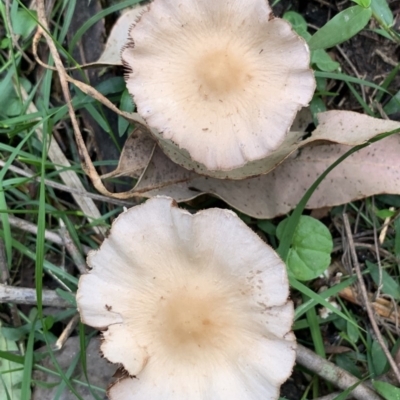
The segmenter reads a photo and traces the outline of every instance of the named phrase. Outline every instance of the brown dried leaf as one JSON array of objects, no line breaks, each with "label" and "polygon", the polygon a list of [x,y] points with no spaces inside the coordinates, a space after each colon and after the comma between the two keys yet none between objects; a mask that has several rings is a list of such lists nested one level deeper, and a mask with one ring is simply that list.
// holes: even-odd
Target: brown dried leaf
[{"label": "brown dried leaf", "polygon": [[128,138],[125,143],[122,151],[117,169],[112,172],[100,177],[103,179],[115,177],[127,176],[137,178],[141,175],[148,164],[150,160],[156,145],[155,141],[150,136],[145,128],[137,126]]},{"label": "brown dried leaf", "polygon": [[109,35],[103,52],[97,61],[89,64],[84,65],[84,67],[95,65],[122,65],[121,58],[121,51],[128,41],[128,34],[131,27],[138,19],[143,12],[147,9],[148,5],[136,5],[136,6],[123,13],[115,23]]},{"label": "brown dried leaf", "polygon": [[183,182],[188,182],[195,177],[198,177],[198,175],[181,167],[173,162],[167,157],[165,155],[157,145],[154,151],[153,155],[146,169],[135,187],[135,192],[146,192],[157,188],[161,188]]},{"label": "brown dried leaf", "polygon": [[[145,193],[151,197],[158,194],[167,194],[179,201],[191,199],[203,193],[213,194],[221,198],[233,207],[242,212],[251,216],[262,219],[271,218],[287,213],[295,207],[306,191],[323,171],[348,150],[349,146],[333,144],[312,146],[300,149],[288,159],[269,174],[240,181],[222,180],[211,178],[199,177],[186,184],[175,185],[161,190]],[[319,186],[307,204],[307,208],[311,209],[338,205],[373,195],[387,193],[400,195],[400,135],[393,135],[369,146],[352,155],[333,170]]]}]

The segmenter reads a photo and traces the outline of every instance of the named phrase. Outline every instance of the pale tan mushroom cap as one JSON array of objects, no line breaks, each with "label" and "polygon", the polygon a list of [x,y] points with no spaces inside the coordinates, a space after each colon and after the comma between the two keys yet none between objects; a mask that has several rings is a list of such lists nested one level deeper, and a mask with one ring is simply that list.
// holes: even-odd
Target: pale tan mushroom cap
[{"label": "pale tan mushroom cap", "polygon": [[271,9],[265,0],[154,0],[149,9],[132,29],[129,35],[134,43],[122,51],[123,64],[128,67],[127,88],[133,96],[139,112],[146,120],[150,126],[188,152],[194,160],[203,164],[210,170],[231,170],[242,166],[248,162],[264,158],[279,147],[288,131],[297,111],[311,100],[315,87],[314,76],[309,67],[309,50],[304,40],[297,35],[286,21],[272,17]]},{"label": "pale tan mushroom cap", "polygon": [[278,398],[280,386],[290,375],[295,359],[295,339],[291,331],[293,316],[293,305],[288,300],[288,282],[285,265],[273,250],[267,245],[232,212],[218,209],[205,210],[193,215],[176,207],[172,199],[159,197],[147,201],[144,205],[132,208],[120,216],[113,225],[111,234],[104,242],[99,251],[90,253],[88,261],[92,269],[90,273],[81,277],[77,297],[78,306],[83,322],[99,329],[105,329],[102,350],[106,358],[113,362],[122,364],[132,377],[121,380],[112,387],[109,394],[112,400],[183,400],[229,399],[236,400],[274,400]]}]

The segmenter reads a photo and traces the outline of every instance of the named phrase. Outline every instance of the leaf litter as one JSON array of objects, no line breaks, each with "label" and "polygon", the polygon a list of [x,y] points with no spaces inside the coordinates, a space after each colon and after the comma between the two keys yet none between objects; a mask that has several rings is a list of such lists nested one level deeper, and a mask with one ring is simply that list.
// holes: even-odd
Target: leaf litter
[{"label": "leaf litter", "polygon": [[[329,111],[318,115],[320,123],[310,138],[305,140],[308,145],[300,148],[294,149],[289,157],[268,174],[242,180],[227,180],[205,177],[185,169],[174,163],[157,148],[134,190],[148,197],[164,194],[173,197],[178,201],[187,201],[203,194],[212,194],[222,199],[234,208],[248,215],[258,218],[270,218],[287,213],[296,206],[298,202],[318,176],[352,146],[363,143],[379,134],[400,128],[400,123],[393,121],[376,119],[362,114],[344,111]],[[373,195],[387,193],[400,195],[400,160],[398,156],[400,152],[400,135],[393,135],[369,146],[354,154],[334,169],[316,190],[306,207],[312,209],[338,205]],[[326,144],[333,140],[347,144]],[[123,159],[124,166],[128,164],[128,160]]]}]

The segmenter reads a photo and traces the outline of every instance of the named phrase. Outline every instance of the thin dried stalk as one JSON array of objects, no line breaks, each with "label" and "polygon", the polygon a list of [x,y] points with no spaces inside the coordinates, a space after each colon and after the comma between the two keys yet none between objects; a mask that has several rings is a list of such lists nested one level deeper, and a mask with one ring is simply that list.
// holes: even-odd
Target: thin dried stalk
[{"label": "thin dried stalk", "polygon": [[[84,190],[82,190],[58,183],[48,179],[44,179],[45,185],[51,187],[55,189],[82,196],[87,197],[92,199],[109,203],[121,206],[125,206],[129,207],[135,204],[131,201],[127,201],[110,198],[110,197],[88,192]],[[38,182],[42,179],[32,173],[12,165],[10,165],[7,169],[19,175],[31,178]],[[5,166],[6,162],[0,159],[0,166]]]},{"label": "thin dried stalk", "polygon": [[62,220],[60,220],[60,232],[63,239],[63,243],[74,262],[77,268],[81,274],[86,274],[88,270],[87,265],[84,258],[76,246],[64,224]]},{"label": "thin dried stalk", "polygon": [[[67,106],[78,149],[82,160],[82,168],[86,174],[90,177],[92,183],[97,190],[104,195],[120,199],[125,199],[142,196],[132,190],[127,192],[119,193],[113,193],[107,190],[102,181],[92,162],[81,133],[76,115],[73,108],[71,96],[68,84],[72,79],[67,74],[55,44],[48,32],[49,28],[46,16],[45,9],[44,0],[38,0],[37,3],[38,18],[40,25],[38,29],[42,31],[42,33],[46,40],[53,58],[59,76],[61,87]],[[92,96],[95,90],[89,86]],[[85,84],[80,84],[81,88],[85,88]],[[111,103],[107,100],[107,105],[108,107]]]},{"label": "thin dried stalk", "polygon": [[57,351],[61,349],[75,328],[78,323],[80,318],[78,313],[74,315],[74,316],[68,323],[56,342],[53,347],[53,350]]},{"label": "thin dried stalk", "polygon": [[344,225],[347,237],[349,244],[351,255],[353,263],[355,269],[363,300],[369,319],[377,340],[382,348],[393,371],[399,384],[400,382],[400,372],[396,364],[387,347],[384,342],[382,335],[376,322],[374,312],[368,299],[368,295],[362,275],[361,270],[358,259],[355,249],[349,221],[347,214],[343,214]]}]

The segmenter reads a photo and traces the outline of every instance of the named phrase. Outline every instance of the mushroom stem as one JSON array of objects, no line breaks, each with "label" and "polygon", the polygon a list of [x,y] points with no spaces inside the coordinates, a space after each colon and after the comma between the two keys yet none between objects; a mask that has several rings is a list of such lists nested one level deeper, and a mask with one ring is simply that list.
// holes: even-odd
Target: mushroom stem
[{"label": "mushroom stem", "polygon": [[363,383],[359,383],[359,379],[329,361],[324,359],[302,345],[298,344],[297,349],[296,362],[316,374],[343,390],[345,390],[354,385],[359,384],[352,390],[352,395],[355,399],[362,400],[368,399],[369,400],[381,400],[381,397]]},{"label": "mushroom stem", "polygon": [[[0,284],[0,303],[10,303],[32,305],[37,305],[36,289],[15,287],[2,284]],[[71,308],[74,306],[58,296],[56,292],[51,290],[43,290],[42,295],[42,302],[43,306],[49,306],[63,308]]]}]

